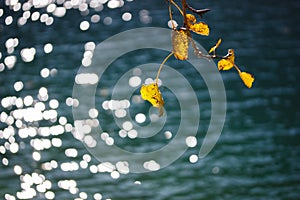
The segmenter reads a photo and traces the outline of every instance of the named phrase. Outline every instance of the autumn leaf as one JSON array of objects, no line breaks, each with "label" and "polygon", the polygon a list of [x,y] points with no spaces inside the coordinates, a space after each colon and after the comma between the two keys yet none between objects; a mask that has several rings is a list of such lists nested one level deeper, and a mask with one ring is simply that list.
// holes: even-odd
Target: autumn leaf
[{"label": "autumn leaf", "polygon": [[203,22],[198,22],[197,24],[196,17],[194,15],[190,14],[186,14],[187,25],[189,29],[190,30],[198,34],[208,36],[209,34],[209,28],[207,24]]},{"label": "autumn leaf", "polygon": [[240,77],[243,81],[245,85],[249,88],[253,87],[252,86],[252,82],[253,83],[255,79],[253,75],[249,73],[245,72],[239,72],[239,75]]},{"label": "autumn leaf", "polygon": [[228,70],[232,68],[234,66],[233,63],[232,63],[227,59],[220,59],[222,60],[218,61],[218,69],[221,70]]},{"label": "autumn leaf", "polygon": [[235,58],[234,51],[233,49],[229,49],[228,52],[228,54],[222,59],[218,62],[218,69],[221,70],[228,70],[232,68],[233,67],[234,67]]},{"label": "autumn leaf", "polygon": [[189,29],[198,34],[208,36],[209,34],[209,28],[207,24],[203,22],[200,22],[193,24],[189,26]]},{"label": "autumn leaf", "polygon": [[209,51],[209,53],[215,52],[217,48],[218,48],[222,41],[222,39],[220,38],[215,45],[215,46],[212,47]]},{"label": "autumn leaf", "polygon": [[188,31],[181,29],[180,30],[176,30],[172,31],[172,44],[174,55],[178,60],[187,60],[188,58],[188,48],[189,44]]},{"label": "autumn leaf", "polygon": [[142,99],[149,101],[152,105],[153,106],[159,108],[159,116],[161,116],[163,115],[163,111],[164,101],[160,92],[158,88],[158,87],[157,83],[151,83],[153,84],[146,85],[142,85],[141,89],[140,90],[141,95]]},{"label": "autumn leaf", "polygon": [[194,15],[190,14],[186,14],[186,17],[187,21],[189,24],[196,23],[196,17]]}]

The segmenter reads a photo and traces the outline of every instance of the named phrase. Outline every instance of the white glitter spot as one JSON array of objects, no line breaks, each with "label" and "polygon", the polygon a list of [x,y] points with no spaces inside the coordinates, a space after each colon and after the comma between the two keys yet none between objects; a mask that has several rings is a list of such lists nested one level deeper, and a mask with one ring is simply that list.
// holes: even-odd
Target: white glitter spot
[{"label": "white glitter spot", "polygon": [[43,97],[44,96],[48,95],[48,91],[47,88],[43,87],[42,86],[39,90],[39,95]]},{"label": "white glitter spot", "polygon": [[51,13],[55,11],[56,7],[56,5],[52,3],[53,4],[49,4],[46,9],[48,13]]},{"label": "white glitter spot", "polygon": [[108,146],[112,146],[114,143],[114,139],[111,137],[109,137],[105,139],[105,141]]},{"label": "white glitter spot", "polygon": [[55,199],[55,193],[51,191],[47,191],[45,194],[45,198],[50,200]]},{"label": "white glitter spot", "polygon": [[134,76],[130,78],[129,81],[129,85],[132,87],[138,87],[141,83],[142,82],[140,77],[138,76]]},{"label": "white glitter spot", "polygon": [[33,100],[32,96],[28,96],[30,95],[27,96],[23,99],[25,107],[26,106],[31,106],[33,102]]},{"label": "white glitter spot", "polygon": [[94,50],[96,46],[97,45],[93,42],[87,42],[84,47],[86,51],[94,51]]},{"label": "white glitter spot", "polygon": [[156,171],[160,169],[160,167],[159,163],[155,162],[157,161],[151,160],[150,161],[146,161],[143,165],[144,168],[149,170],[152,171]]},{"label": "white glitter spot", "polygon": [[35,152],[32,153],[32,157],[35,161],[39,161],[41,158],[41,154],[40,153],[35,151]]},{"label": "white glitter spot", "polygon": [[14,171],[16,175],[21,175],[22,174],[22,170],[21,166],[17,165],[14,166]]},{"label": "white glitter spot", "polygon": [[67,118],[62,116],[62,117],[59,118],[59,124],[62,125],[66,125],[67,123]]},{"label": "white glitter spot", "polygon": [[94,23],[98,23],[100,20],[100,16],[96,14],[94,15],[92,15],[91,18],[91,22]]},{"label": "white glitter spot", "polygon": [[126,110],[122,109],[119,109],[115,111],[115,114],[117,118],[124,118],[125,117],[127,113]]},{"label": "white glitter spot", "polygon": [[127,135],[127,131],[126,131],[122,129],[119,131],[119,135],[121,138],[125,138]]},{"label": "white glitter spot", "polygon": [[34,55],[35,57],[36,52],[35,48],[24,48],[23,50],[22,48],[20,55],[21,53],[22,60],[25,62],[30,62],[34,60]]},{"label": "white glitter spot", "polygon": [[95,193],[93,196],[94,199],[97,200],[102,200],[102,195],[99,193]]},{"label": "white glitter spot", "polygon": [[144,123],[146,119],[146,116],[142,113],[138,113],[135,117],[135,121],[138,123]]},{"label": "white glitter spot", "polygon": [[88,167],[88,163],[86,161],[82,160],[82,162],[81,160],[79,164],[82,169],[86,169]]},{"label": "white glitter spot", "polygon": [[45,13],[43,14],[42,14],[40,18],[40,22],[45,23],[49,16],[49,15]]},{"label": "white glitter spot", "polygon": [[134,184],[139,185],[141,185],[141,182],[139,181],[135,181]]},{"label": "white glitter spot", "polygon": [[33,13],[32,12],[31,19],[33,21],[37,21],[39,19],[40,15],[41,14],[37,11]]},{"label": "white glitter spot", "polygon": [[84,3],[81,3],[78,8],[80,10],[78,11],[84,12],[88,10],[88,4]]},{"label": "white glitter spot", "polygon": [[129,138],[133,139],[137,137],[138,136],[138,132],[135,130],[133,129],[129,131],[128,132],[127,134]]},{"label": "white glitter spot", "polygon": [[195,147],[197,145],[197,141],[196,137],[192,136],[188,136],[186,139],[186,145],[189,147]]},{"label": "white glitter spot", "polygon": [[83,31],[85,31],[89,29],[90,25],[88,21],[82,21],[80,24],[80,29]]},{"label": "white glitter spot", "polygon": [[15,103],[16,103],[17,108],[23,108],[23,100],[20,96],[19,98],[17,98]]},{"label": "white glitter spot", "polygon": [[57,73],[57,69],[54,68],[50,70],[50,74],[51,76],[55,76]]},{"label": "white glitter spot", "polygon": [[6,166],[10,163],[9,162],[7,158],[3,158],[2,160],[2,164]]},{"label": "white glitter spot", "polygon": [[113,179],[118,179],[120,177],[120,173],[117,171],[112,171],[114,172],[110,172],[112,173],[110,174]]},{"label": "white glitter spot", "polygon": [[62,140],[59,138],[52,138],[51,140],[52,146],[57,147],[61,147],[62,145]]},{"label": "white glitter spot", "polygon": [[17,199],[13,196],[9,194],[5,194],[4,196],[5,200],[15,200]]},{"label": "white glitter spot", "polygon": [[193,156],[192,154],[189,158],[190,163],[196,163],[198,160],[198,156],[193,154]]},{"label": "white glitter spot", "polygon": [[106,17],[103,19],[103,23],[106,25],[108,25],[112,24],[112,18],[110,17]]},{"label": "white glitter spot", "polygon": [[122,1],[118,0],[109,0],[109,2],[107,4],[108,7],[112,9],[120,7],[122,7]]},{"label": "white glitter spot", "polygon": [[83,57],[82,61],[82,65],[85,67],[86,67],[90,66],[92,62],[91,58],[87,57]]},{"label": "white glitter spot", "polygon": [[41,77],[46,78],[50,75],[50,70],[47,68],[43,68],[40,72]]},{"label": "white glitter spot", "polygon": [[[2,63],[0,63],[0,72],[4,71],[5,67],[6,66]],[[1,58],[0,57],[0,59],[1,59]]]},{"label": "white glitter spot", "polygon": [[70,148],[65,150],[65,155],[68,157],[73,157],[74,158],[78,156],[78,151],[74,148]]},{"label": "white glitter spot", "polygon": [[97,118],[98,116],[98,110],[94,108],[90,109],[88,113],[91,118]]},{"label": "white glitter spot", "polygon": [[49,53],[51,53],[53,49],[53,45],[50,43],[48,43],[44,45],[44,52],[48,54]]},{"label": "white glitter spot", "polygon": [[20,17],[18,20],[18,25],[21,26],[25,25],[27,23],[27,19],[23,17]]},{"label": "white glitter spot", "polygon": [[99,79],[97,74],[93,73],[80,73],[82,74],[77,74],[75,78],[76,85],[77,84],[96,84],[98,83],[98,79]]},{"label": "white glitter spot", "polygon": [[124,12],[126,13],[123,13],[122,18],[123,21],[130,21],[132,18],[132,14],[128,12]]},{"label": "white glitter spot", "polygon": [[14,83],[14,88],[16,92],[18,92],[22,90],[24,85],[23,86],[23,82],[22,81],[18,81]]},{"label": "white glitter spot", "polygon": [[151,13],[147,10],[144,9],[140,11],[139,14],[140,21],[144,24],[148,24],[151,23],[152,19],[152,17],[148,15]]},{"label": "white glitter spot", "polygon": [[53,13],[53,15],[57,17],[61,17],[65,16],[66,12],[66,8],[64,7],[56,7],[56,8]]},{"label": "white glitter spot", "polygon": [[54,99],[52,99],[49,101],[49,105],[51,109],[57,109],[59,107],[59,103],[58,100]]},{"label": "white glitter spot", "polygon": [[10,144],[10,148],[9,146],[11,153],[17,153],[19,151],[19,147],[18,143],[14,143]]},{"label": "white glitter spot", "polygon": [[124,130],[129,131],[133,128],[133,124],[129,121],[125,121],[122,126]]},{"label": "white glitter spot", "polygon": [[97,143],[97,142],[92,136],[88,135],[87,134],[84,138],[84,142],[88,147],[92,148],[96,147]]},{"label": "white glitter spot", "polygon": [[89,169],[91,173],[95,173],[94,174],[98,172],[98,169],[96,165],[91,165]]},{"label": "white glitter spot", "polygon": [[171,139],[172,137],[172,133],[169,131],[165,131],[164,134],[166,139]]},{"label": "white glitter spot", "polygon": [[129,172],[129,167],[128,162],[127,162],[120,161],[116,163],[116,168],[120,173],[124,174],[128,174]]},{"label": "white glitter spot", "polygon": [[219,167],[215,166],[214,168],[213,166],[212,173],[214,174],[218,174],[220,170]]},{"label": "white glitter spot", "polygon": [[13,56],[8,56],[4,59],[4,63],[7,67],[8,69],[12,69],[13,68],[15,64],[17,59],[16,56],[15,56],[11,55]]},{"label": "white glitter spot", "polygon": [[13,20],[13,17],[11,16],[9,16],[5,18],[5,24],[8,25],[12,24]]},{"label": "white glitter spot", "polygon": [[45,24],[48,26],[50,26],[52,23],[53,25],[54,19],[53,17],[48,17],[46,20]]}]

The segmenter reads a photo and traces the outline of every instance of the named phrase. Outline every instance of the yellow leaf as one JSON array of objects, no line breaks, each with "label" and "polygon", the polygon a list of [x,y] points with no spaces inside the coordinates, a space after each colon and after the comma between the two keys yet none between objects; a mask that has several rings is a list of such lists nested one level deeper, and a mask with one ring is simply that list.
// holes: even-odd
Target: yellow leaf
[{"label": "yellow leaf", "polygon": [[209,51],[209,53],[215,52],[215,51],[219,46],[221,43],[222,39],[220,38],[215,45],[215,46],[212,47]]},{"label": "yellow leaf", "polygon": [[243,81],[245,85],[249,88],[253,87],[252,86],[252,82],[253,83],[255,79],[253,75],[249,73],[243,72],[239,72],[239,75],[240,77]]},{"label": "yellow leaf", "polygon": [[186,18],[188,23],[190,24],[191,23],[196,23],[196,17],[194,15],[190,14],[186,14]]},{"label": "yellow leaf", "polygon": [[157,83],[151,83],[153,84],[146,85],[142,85],[141,89],[140,90],[141,95],[142,99],[149,101],[153,106],[159,108],[159,116],[161,116],[163,115],[163,111],[164,101],[160,92],[158,88],[158,87]]},{"label": "yellow leaf", "polygon": [[218,69],[221,70],[228,70],[232,68],[234,66],[233,63],[232,63],[227,59],[221,59],[218,63]]},{"label": "yellow leaf", "polygon": [[172,31],[172,44],[174,55],[177,59],[182,60],[187,60],[188,58],[188,48],[189,42],[188,33],[186,30],[180,29],[181,30],[176,30]]},{"label": "yellow leaf", "polygon": [[191,24],[189,25],[189,29],[198,34],[208,36],[209,34],[209,28],[207,24],[203,22],[197,22],[199,23]]},{"label": "yellow leaf", "polygon": [[233,49],[229,49],[228,52],[228,54],[222,59],[218,62],[218,69],[221,70],[228,70],[232,68],[234,66],[235,58],[234,50]]}]

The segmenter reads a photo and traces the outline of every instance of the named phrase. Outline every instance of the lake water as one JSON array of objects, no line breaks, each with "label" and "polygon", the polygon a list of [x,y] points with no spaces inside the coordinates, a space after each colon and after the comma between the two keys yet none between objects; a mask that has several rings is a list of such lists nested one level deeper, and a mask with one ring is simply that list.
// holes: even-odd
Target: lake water
[{"label": "lake water", "polygon": [[[127,173],[127,161],[119,155],[113,158],[120,161],[117,167],[101,164],[101,153],[105,153],[110,158],[114,151],[97,152],[85,147],[93,144],[89,139],[86,145],[80,141],[80,136],[74,130],[74,121],[72,109],[82,105],[72,95],[77,72],[82,64],[88,63],[90,54],[94,51],[110,60],[111,52],[98,52],[95,46],[110,37],[123,31],[135,28],[152,27],[168,28],[168,14],[166,1],[125,1],[124,5],[118,1],[100,4],[107,1],[70,1],[56,0],[55,4],[31,7],[24,1],[10,1],[13,5],[7,6],[5,1],[0,1],[0,186],[0,199],[153,199],[157,200],[170,199],[204,199],[300,199],[300,112],[298,76],[300,72],[298,61],[300,54],[299,2],[295,0],[281,1],[232,1],[228,2],[204,1],[190,3],[196,8],[208,8],[212,10],[204,16],[203,20],[210,25],[211,33],[209,37],[193,35],[193,38],[208,50],[221,36],[223,41],[217,52],[226,55],[228,48],[235,48],[236,63],[242,69],[255,75],[255,81],[251,89],[246,88],[234,70],[221,73],[226,92],[227,106],[224,128],[217,143],[208,155],[193,162],[194,155],[198,155],[204,136],[209,126],[211,115],[211,99],[205,82],[187,62],[180,62],[172,58],[165,64],[172,67],[187,79],[195,92],[199,105],[191,105],[191,110],[200,109],[200,125],[196,135],[197,145],[188,149],[171,164],[159,170],[146,173]],[[136,121],[146,118],[138,132],[130,131],[131,123],[122,126],[129,131],[121,132],[108,106],[114,87],[126,72],[138,79],[133,84],[148,77],[154,78],[157,68],[168,53],[159,50],[141,49],[121,56],[108,67],[101,84],[97,85],[95,96],[95,109],[89,113],[93,120],[87,121],[88,129],[99,124],[103,130],[97,134],[106,141],[106,147],[113,143],[122,149],[138,153],[146,153],[162,148],[173,140],[181,121],[181,106],[175,95],[166,87],[161,88],[168,117],[158,118],[157,127],[166,120],[162,129],[156,130],[156,126],[149,127],[150,121],[147,113],[149,109],[155,119],[157,110],[151,108],[150,104],[142,102],[138,94],[140,83],[137,87],[121,84],[121,92],[127,94],[127,90],[133,94],[127,101],[123,99],[122,108],[116,115],[122,116],[124,112],[130,115],[133,121],[138,113],[145,113]],[[162,83],[169,83],[179,89],[183,82],[176,79],[164,68],[161,75]],[[158,63],[152,71],[143,64]],[[154,130],[158,133],[148,138],[135,138],[137,134],[147,136],[154,134]],[[148,169],[157,170],[157,164],[154,160]],[[179,15],[174,8],[174,19],[181,23]],[[124,41],[120,46],[132,45],[132,41]],[[153,37],[162,42],[161,36],[153,33]],[[142,36],[135,41],[144,40]],[[179,94],[185,94],[183,88]]]}]

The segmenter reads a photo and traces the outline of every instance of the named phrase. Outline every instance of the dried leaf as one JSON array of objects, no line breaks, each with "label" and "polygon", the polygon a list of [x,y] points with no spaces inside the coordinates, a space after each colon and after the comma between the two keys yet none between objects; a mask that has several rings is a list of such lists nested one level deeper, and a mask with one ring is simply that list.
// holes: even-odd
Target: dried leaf
[{"label": "dried leaf", "polygon": [[218,69],[221,70],[228,70],[232,68],[234,66],[233,63],[232,63],[227,59],[221,59],[218,63]]},{"label": "dried leaf", "polygon": [[197,22],[199,23],[191,24],[189,25],[189,29],[198,34],[208,36],[209,34],[209,30],[210,32],[208,25],[206,23],[202,22]]},{"label": "dried leaf", "polygon": [[215,46],[212,47],[209,51],[209,53],[215,52],[217,48],[218,48],[221,43],[222,39],[220,38],[215,45]]},{"label": "dried leaf", "polygon": [[174,55],[177,59],[182,60],[187,60],[188,58],[188,48],[189,42],[188,33],[186,30],[180,29],[181,30],[176,30],[172,31],[172,43]]},{"label": "dried leaf", "polygon": [[252,86],[252,82],[253,83],[255,79],[253,75],[249,73],[245,72],[239,72],[239,75],[240,77],[243,81],[245,85],[249,88],[253,87]]},{"label": "dried leaf", "polygon": [[190,14],[186,14],[186,18],[188,23],[191,24],[196,23],[196,17],[194,15]]},{"label": "dried leaf", "polygon": [[141,95],[142,99],[149,101],[153,106],[159,108],[159,116],[161,116],[163,115],[163,111],[164,101],[160,92],[158,88],[158,87],[157,83],[151,83],[153,84],[146,85],[142,85],[141,89],[140,90]]},{"label": "dried leaf", "polygon": [[228,52],[228,54],[222,59],[218,62],[218,69],[221,70],[228,70],[232,68],[233,67],[234,67],[235,58],[234,51],[233,49],[229,49]]}]

